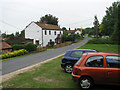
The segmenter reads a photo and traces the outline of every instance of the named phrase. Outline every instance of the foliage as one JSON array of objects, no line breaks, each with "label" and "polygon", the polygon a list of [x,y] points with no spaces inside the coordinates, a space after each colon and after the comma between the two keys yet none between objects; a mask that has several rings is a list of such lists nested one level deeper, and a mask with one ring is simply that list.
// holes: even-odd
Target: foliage
[{"label": "foliage", "polygon": [[24,37],[20,37],[13,36],[9,37],[6,41],[8,44],[12,45],[16,44],[20,44],[20,43],[25,41],[25,38]]},{"label": "foliage", "polygon": [[64,35],[64,33],[62,37],[62,42],[65,42],[70,41],[75,42],[76,40],[81,38],[79,34],[74,34],[66,35],[68,34]]},{"label": "foliage", "polygon": [[90,28],[86,28],[86,33],[90,36],[91,35],[95,35],[94,27]]},{"label": "foliage", "polygon": [[112,5],[112,7],[111,5],[108,9],[107,7],[106,14],[103,18],[102,23],[104,26],[103,27],[103,31],[105,31],[101,34],[106,35],[110,35],[111,36],[114,31],[114,26],[116,22],[117,16],[118,6],[119,2],[114,2]]},{"label": "foliage", "polygon": [[120,3],[119,3],[117,15],[117,19],[115,24],[114,27],[114,31],[112,35],[112,40],[118,43],[119,45],[120,43]]},{"label": "foliage", "polygon": [[14,50],[25,49],[25,45],[21,44],[14,44],[16,45],[12,45],[13,49]]},{"label": "foliage", "polygon": [[48,14],[40,18],[40,23],[44,23],[42,22],[47,21],[47,25],[48,24],[58,25],[58,18],[57,18],[54,16],[50,14]]},{"label": "foliage", "polygon": [[116,42],[115,42],[110,39],[103,39],[99,38],[99,39],[94,38],[94,39],[88,41],[88,44],[116,44]]},{"label": "foliage", "polygon": [[67,30],[66,27],[62,27],[63,32],[64,31]]},{"label": "foliage", "polygon": [[37,45],[31,43],[27,43],[25,46],[25,49],[29,52],[38,50],[37,49]]},{"label": "foliage", "polygon": [[97,18],[97,16],[93,17],[95,18],[93,24],[94,24],[94,28],[96,32],[96,38],[98,38],[98,34],[99,28],[98,29],[99,25],[99,22]]},{"label": "foliage", "polygon": [[25,49],[30,52],[32,51],[36,51],[37,47],[37,45],[30,43],[25,44],[27,45],[20,44],[16,44],[12,46],[13,48],[13,50]]},{"label": "foliage", "polygon": [[23,55],[28,54],[28,51],[24,49],[19,49],[21,50],[14,51],[6,54],[2,54],[0,57],[2,57],[2,59],[5,59],[14,57]]}]

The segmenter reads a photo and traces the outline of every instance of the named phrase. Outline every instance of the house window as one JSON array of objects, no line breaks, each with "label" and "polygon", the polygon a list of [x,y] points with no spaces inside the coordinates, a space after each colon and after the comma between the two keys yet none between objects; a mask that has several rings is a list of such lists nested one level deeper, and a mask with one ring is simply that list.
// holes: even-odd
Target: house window
[{"label": "house window", "polygon": [[61,35],[61,30],[60,33]]},{"label": "house window", "polygon": [[47,35],[47,31],[45,29],[45,35]]},{"label": "house window", "polygon": [[56,36],[56,31],[54,33]]},{"label": "house window", "polygon": [[51,35],[51,31],[49,31],[49,35]]}]

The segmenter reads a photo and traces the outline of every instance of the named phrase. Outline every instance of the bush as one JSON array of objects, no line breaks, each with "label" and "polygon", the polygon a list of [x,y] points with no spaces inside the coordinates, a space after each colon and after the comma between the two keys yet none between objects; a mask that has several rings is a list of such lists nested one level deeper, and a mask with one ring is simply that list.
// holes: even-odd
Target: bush
[{"label": "bush", "polygon": [[0,57],[2,57],[2,59],[5,59],[13,57],[19,56],[23,55],[28,54],[28,51],[24,49],[19,49],[21,50],[14,51],[6,54],[2,54]]},{"label": "bush", "polygon": [[38,50],[37,49],[37,45],[30,43],[29,42],[26,46],[25,44],[25,49],[29,52]]},{"label": "bush", "polygon": [[20,44],[16,44],[12,46],[14,51],[15,50],[25,49],[25,45]]},{"label": "bush", "polygon": [[88,41],[88,44],[116,44],[116,42],[115,42],[110,39],[103,39],[97,38],[99,39],[95,38],[93,39]]},{"label": "bush", "polygon": [[36,51],[37,47],[37,45],[36,44],[28,43],[26,45],[18,44],[12,46],[14,51],[15,50],[25,49],[30,52],[32,51]]}]

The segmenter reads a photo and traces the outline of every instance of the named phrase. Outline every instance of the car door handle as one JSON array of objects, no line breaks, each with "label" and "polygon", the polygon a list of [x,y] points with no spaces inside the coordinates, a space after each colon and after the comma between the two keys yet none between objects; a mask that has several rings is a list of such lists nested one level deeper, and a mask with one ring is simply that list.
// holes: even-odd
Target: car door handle
[{"label": "car door handle", "polygon": [[113,71],[109,71],[107,72],[111,72]]}]

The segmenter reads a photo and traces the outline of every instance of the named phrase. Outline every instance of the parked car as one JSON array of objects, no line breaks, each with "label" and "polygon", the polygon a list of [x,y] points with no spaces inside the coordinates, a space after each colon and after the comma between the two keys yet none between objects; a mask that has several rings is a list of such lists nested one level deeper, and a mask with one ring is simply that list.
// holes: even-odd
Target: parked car
[{"label": "parked car", "polygon": [[79,49],[75,50],[71,50],[67,51],[65,55],[64,55],[62,59],[61,66],[65,71],[65,72],[70,73],[72,72],[74,64],[81,58],[83,53],[90,52],[98,52],[96,50],[84,49]]},{"label": "parked car", "polygon": [[95,53],[87,53],[83,54],[83,55],[78,61],[75,65],[73,69],[72,76],[73,80],[78,82],[79,86],[83,89],[87,89],[91,88],[94,84],[105,84],[120,85],[120,54],[116,53],[109,53],[95,52],[97,53],[93,52]]}]

